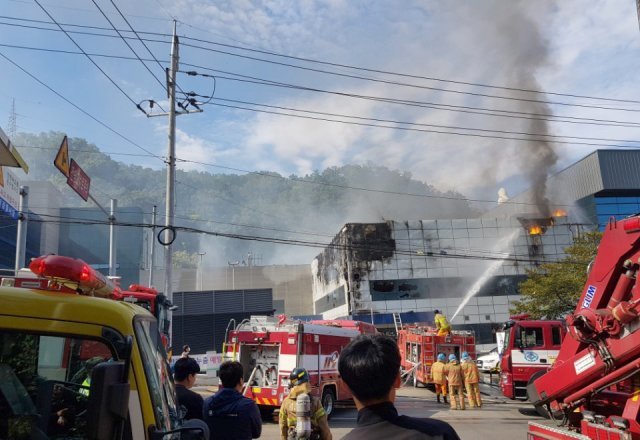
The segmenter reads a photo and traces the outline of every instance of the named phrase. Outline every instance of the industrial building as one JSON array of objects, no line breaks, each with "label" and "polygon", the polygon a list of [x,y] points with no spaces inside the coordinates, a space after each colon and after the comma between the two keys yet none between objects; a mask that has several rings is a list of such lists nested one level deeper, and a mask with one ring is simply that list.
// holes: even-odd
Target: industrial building
[{"label": "industrial building", "polygon": [[[393,313],[399,313],[404,322],[433,322],[433,309],[439,309],[445,313],[456,327],[474,330],[481,344],[491,343],[495,329],[509,318],[509,306],[518,296],[518,283],[525,278],[527,269],[544,262],[556,261],[564,256],[564,249],[581,229],[569,222],[566,216],[548,218],[524,217],[408,221],[345,225],[332,242],[312,263],[313,283],[313,299],[315,311],[328,319],[350,317],[371,322],[379,326],[393,326]],[[465,306],[461,306],[466,295],[470,297]]]}]

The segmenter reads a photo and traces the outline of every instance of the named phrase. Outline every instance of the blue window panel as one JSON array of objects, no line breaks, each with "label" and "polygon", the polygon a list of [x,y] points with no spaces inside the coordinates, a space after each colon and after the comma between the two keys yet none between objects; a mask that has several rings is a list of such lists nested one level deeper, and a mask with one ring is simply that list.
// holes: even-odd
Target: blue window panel
[{"label": "blue window panel", "polygon": [[617,205],[597,205],[596,208],[596,213],[599,215],[615,215],[619,214],[619,205],[615,204]]}]

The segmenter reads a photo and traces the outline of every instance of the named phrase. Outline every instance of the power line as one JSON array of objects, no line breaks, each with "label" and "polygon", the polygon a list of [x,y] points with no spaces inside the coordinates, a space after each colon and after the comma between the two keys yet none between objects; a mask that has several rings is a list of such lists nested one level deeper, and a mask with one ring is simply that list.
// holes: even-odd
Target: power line
[{"label": "power line", "polygon": [[629,121],[621,121],[591,118],[564,116],[555,116],[550,114],[525,112],[482,107],[455,105],[423,101],[406,100],[334,91],[273,81],[254,77],[186,63],[181,65],[227,74],[234,75],[234,77],[228,77],[220,75],[209,75],[196,72],[183,72],[191,75],[212,76],[219,79],[269,86],[322,93],[345,97],[389,103],[413,107],[426,108],[438,110],[498,117],[579,124],[630,127],[639,127],[640,123]]},{"label": "power line", "polygon": [[42,6],[38,0],[33,0],[45,13],[75,45],[91,62],[122,94],[135,106],[137,107],[137,103],[110,77],[82,48],[60,24],[59,25],[50,13]]},{"label": "power line", "polygon": [[[550,140],[533,138],[523,138],[507,136],[477,134],[471,133],[460,133],[449,131],[436,130],[407,127],[398,127],[351,121],[347,121],[286,113],[282,113],[273,111],[254,109],[246,107],[236,106],[217,103],[209,103],[212,105],[228,108],[237,109],[261,113],[305,119],[328,122],[367,127],[392,129],[397,130],[430,133],[447,135],[494,139],[522,141],[525,142],[548,142]],[[635,149],[640,148],[640,146],[632,146],[586,142],[567,141],[553,140],[552,142],[560,144],[575,145],[600,146],[602,147],[622,149]],[[457,129],[470,130],[467,128],[459,128]]]},{"label": "power line", "polygon": [[[585,125],[620,127],[627,128],[635,128],[640,127],[640,123],[632,121],[624,121],[607,119],[552,115],[541,113],[524,112],[484,107],[456,105],[419,101],[412,101],[346,93],[320,89],[268,80],[188,63],[182,63],[182,65],[200,69],[232,75],[235,77],[227,77],[219,75],[198,74],[202,76],[261,85],[332,94],[345,97],[356,98],[436,110],[485,116],[518,119]],[[46,52],[84,55],[84,53],[65,50],[33,47],[21,45],[15,45],[0,43],[0,46],[20,49],[42,51]],[[139,59],[120,55],[93,53],[86,53],[92,57],[101,57],[117,59],[134,60]],[[155,60],[141,58],[142,61],[151,62]],[[109,35],[109,37],[117,38],[117,36]],[[100,34],[92,35],[108,36]],[[50,30],[58,31],[53,29],[45,29]]]},{"label": "power line", "polygon": [[0,52],[0,56],[12,64],[26,74],[43,86],[84,114],[107,129],[132,145],[140,149],[150,155],[164,162],[163,158],[153,153],[130,139],[114,129],[85,110],[45,83],[21,66],[16,63],[5,55],[4,53]]},{"label": "power line", "polygon": [[[225,238],[285,245],[292,245],[306,247],[338,250],[350,252],[355,251],[387,251],[390,249],[363,244],[354,243],[346,244],[331,242],[323,242],[255,235],[226,233],[217,231],[212,231],[189,227],[179,226],[172,226],[175,231],[207,235]],[[427,251],[424,256],[428,258],[443,259],[460,259],[490,261],[499,261],[534,264],[551,263],[555,261],[522,258],[500,255],[501,256],[484,255],[462,254],[452,253],[445,250],[435,251],[436,252]],[[102,225],[106,226],[112,224],[107,220],[93,220],[34,213],[41,217],[55,219],[49,220],[32,218],[30,221],[42,223],[65,224],[70,224],[90,226]],[[151,228],[162,226],[147,223],[125,222],[115,220],[114,225],[122,227]],[[395,255],[402,255],[413,256],[417,255],[415,251],[410,251],[394,249]],[[8,217],[5,213],[0,215]]]},{"label": "power line", "polygon": [[[603,101],[640,104],[640,100],[613,98],[545,91],[523,88],[503,86],[490,84],[455,80],[369,68],[283,54],[271,51],[251,48],[191,37],[184,35],[183,39],[239,50],[310,63],[380,74],[452,84],[537,94],[543,93],[549,95]],[[315,71],[321,73],[355,78],[369,81],[386,82],[391,84],[412,87],[423,87],[412,84],[402,83],[333,72],[276,62],[268,60],[236,54],[184,43],[185,46],[251,59],[263,62],[282,65],[288,67]],[[556,105],[581,105],[568,103],[561,103],[549,101],[481,94],[477,95],[493,98],[525,101]],[[52,24],[43,20],[37,20],[6,16],[0,16],[2,18],[14,20],[36,22],[44,24]],[[64,23],[65,26],[70,26],[103,30],[110,30],[102,27]],[[154,32],[139,32],[139,34],[170,37],[170,34]],[[473,94],[470,92],[465,92],[457,90],[430,88],[439,91],[458,93]],[[191,25],[183,21],[177,20],[183,24],[198,30],[207,31]],[[640,109],[626,109],[630,111],[640,111]],[[609,108],[613,110],[625,110],[618,108]],[[152,40],[158,42],[162,41]]]},{"label": "power line", "polygon": [[[530,136],[540,136],[554,138],[560,138],[614,142],[633,143],[640,143],[640,140],[632,140],[605,138],[583,137],[564,135],[556,135],[514,131],[455,126],[421,123],[375,118],[362,117],[350,115],[324,112],[263,104],[252,102],[221,98],[214,98],[215,101],[221,101],[284,110],[313,114],[362,120],[397,124],[413,126],[419,126],[483,132],[490,132],[508,134],[514,134]],[[197,95],[204,98],[210,98],[207,96],[203,96]],[[396,127],[387,127],[391,129]]]},{"label": "power line", "polygon": [[[96,7],[107,21],[120,37],[125,44],[131,51],[134,55],[141,63],[145,68],[160,85],[166,92],[166,86],[160,80],[151,70],[142,59],[141,59],[133,48],[120,32],[98,4],[95,0],[92,1]],[[116,6],[116,9],[121,16],[122,14]],[[127,24],[129,24],[127,20],[122,16]],[[112,4],[116,5],[112,1]]]}]

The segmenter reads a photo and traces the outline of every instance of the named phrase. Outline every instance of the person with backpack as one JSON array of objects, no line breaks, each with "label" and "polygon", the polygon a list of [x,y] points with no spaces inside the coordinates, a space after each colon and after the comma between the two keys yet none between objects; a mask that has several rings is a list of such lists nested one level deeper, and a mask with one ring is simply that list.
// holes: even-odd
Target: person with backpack
[{"label": "person with backpack", "polygon": [[289,394],[284,400],[281,406],[279,414],[279,422],[282,440],[309,439],[332,440],[332,436],[328,423],[327,416],[320,400],[316,397],[311,395],[311,386],[309,382],[309,375],[306,369],[302,368],[295,368],[291,373],[289,379],[289,384],[290,390]]}]

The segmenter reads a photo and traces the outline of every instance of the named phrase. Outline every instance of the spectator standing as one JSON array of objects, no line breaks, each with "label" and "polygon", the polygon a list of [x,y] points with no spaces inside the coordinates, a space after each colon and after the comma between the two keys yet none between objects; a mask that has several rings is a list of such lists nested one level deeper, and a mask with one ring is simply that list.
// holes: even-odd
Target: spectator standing
[{"label": "spectator standing", "polygon": [[320,400],[316,397],[311,395],[311,386],[309,382],[309,375],[306,369],[302,368],[295,368],[290,375],[290,385],[291,389],[289,394],[282,403],[279,414],[279,423],[281,434],[281,440],[295,439],[299,439],[299,433],[296,432],[297,416],[297,399],[300,395],[305,394],[309,395],[310,405],[310,425],[311,429],[309,439],[332,440],[332,437],[328,423],[327,416]]},{"label": "spectator standing", "polygon": [[478,408],[482,407],[482,402],[479,387],[479,373],[477,365],[467,352],[463,352],[461,356],[462,364],[461,362],[461,367],[464,378],[464,382],[469,403],[470,408],[478,407]]},{"label": "spectator standing", "polygon": [[182,355],[181,353],[181,358],[188,358],[190,353],[190,349],[189,345],[184,345],[183,348]]},{"label": "spectator standing", "polygon": [[439,353],[436,362],[433,363],[431,367],[430,372],[431,379],[435,385],[435,390],[438,404],[441,402],[440,397],[442,395],[444,403],[447,404],[447,382],[445,373],[446,361],[446,357],[444,353]]},{"label": "spectator standing", "polygon": [[447,376],[447,380],[449,388],[450,402],[450,406],[452,410],[465,409],[465,406],[463,390],[463,383],[464,385],[462,370],[455,354],[449,354],[449,361],[446,365],[445,370]]},{"label": "spectator standing", "polygon": [[220,365],[219,375],[223,388],[204,402],[203,418],[209,427],[212,437],[218,440],[247,440],[260,437],[262,429],[262,423],[259,410],[255,402],[241,394],[244,383],[244,373],[242,365],[236,361],[226,361]]},{"label": "spectator standing", "polygon": [[203,397],[190,389],[195,385],[197,374],[201,371],[198,364],[193,358],[179,358],[174,365],[174,379],[176,383],[176,389],[177,403],[187,409],[183,419],[202,419],[203,405]]},{"label": "spectator standing", "polygon": [[416,418],[399,415],[394,405],[396,390],[401,384],[400,368],[401,364],[401,357],[395,341],[387,336],[379,335],[362,335],[355,338],[341,352],[338,363],[339,374],[352,392],[358,413],[357,426],[342,439],[349,440],[406,440],[419,438],[429,440],[459,440],[457,433],[447,422],[429,418]]}]

